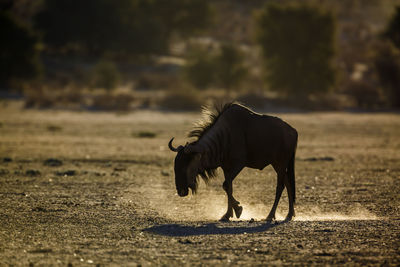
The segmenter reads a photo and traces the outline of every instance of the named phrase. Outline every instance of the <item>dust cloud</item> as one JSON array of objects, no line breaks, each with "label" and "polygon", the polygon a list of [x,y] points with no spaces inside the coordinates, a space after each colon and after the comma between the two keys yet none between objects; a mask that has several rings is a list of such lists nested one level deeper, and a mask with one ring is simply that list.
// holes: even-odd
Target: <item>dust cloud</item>
[{"label": "dust cloud", "polygon": [[307,212],[303,212],[299,214],[295,217],[295,221],[336,221],[359,220],[376,220],[380,219],[374,214],[365,208],[360,205],[362,204],[357,203],[354,208],[349,211],[345,213],[335,212],[322,212],[317,208]]},{"label": "dust cloud", "polygon": [[[186,197],[179,197],[173,187],[155,186],[151,187],[144,187],[149,189],[132,192],[130,189],[130,192],[124,196],[125,201],[131,199],[139,194],[145,198],[146,207],[142,207],[144,211],[150,209],[163,218],[174,221],[217,221],[224,215],[227,209],[227,199],[224,191],[217,187],[210,186],[205,190],[200,190],[194,195],[190,194]],[[330,211],[330,207],[308,206],[303,206],[299,204],[295,207],[296,215],[293,221],[339,221],[362,220],[381,220],[377,216],[364,207],[359,203],[352,203],[352,206],[339,211],[337,209]],[[235,216],[230,220],[235,221],[246,221],[251,220],[260,221],[266,219],[273,203],[255,203],[249,199],[248,200],[240,198],[240,204],[243,208],[243,212],[238,220]],[[280,221],[285,219],[287,212],[286,201],[282,201],[278,207],[276,214],[276,220]]]}]

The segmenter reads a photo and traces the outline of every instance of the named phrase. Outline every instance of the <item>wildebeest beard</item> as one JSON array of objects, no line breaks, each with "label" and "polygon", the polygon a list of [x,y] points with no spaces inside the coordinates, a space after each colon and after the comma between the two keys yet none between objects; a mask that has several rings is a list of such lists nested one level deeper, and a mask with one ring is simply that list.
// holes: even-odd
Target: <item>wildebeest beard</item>
[{"label": "wildebeest beard", "polygon": [[[209,156],[206,152],[201,155],[199,154],[195,155],[193,160],[192,161],[189,165],[187,171],[187,175],[188,187],[192,190],[192,194],[196,194],[198,187],[200,177],[207,185],[209,181],[209,180],[217,175],[217,171],[216,168],[213,168],[207,167],[208,157]],[[196,157],[200,157],[197,160]]]}]

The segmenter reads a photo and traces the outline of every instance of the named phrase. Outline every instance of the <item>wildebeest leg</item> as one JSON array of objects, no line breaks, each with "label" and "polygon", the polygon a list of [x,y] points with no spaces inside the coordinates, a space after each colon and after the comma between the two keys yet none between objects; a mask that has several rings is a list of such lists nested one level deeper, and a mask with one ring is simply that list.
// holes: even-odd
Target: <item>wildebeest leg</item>
[{"label": "wildebeest leg", "polygon": [[287,216],[285,220],[290,221],[295,214],[294,209],[294,198],[293,194],[292,187],[291,183],[290,183],[288,175],[287,175],[285,171],[285,175],[284,178],[285,178],[284,182],[286,187],[289,200],[289,211]]},{"label": "wildebeest leg", "polygon": [[284,177],[278,175],[277,178],[276,194],[273,206],[266,220],[268,222],[272,222],[270,221],[275,220],[275,215],[278,204],[282,193],[285,186],[284,185]]},{"label": "wildebeest leg", "polygon": [[[286,187],[289,200],[289,211],[287,216],[285,220],[290,221],[294,215],[294,198],[291,184],[287,173],[286,169],[287,168],[280,165],[273,165],[274,168],[278,175],[278,181],[276,194],[276,198],[272,209],[270,213],[267,218],[267,222],[272,216],[272,219],[275,214],[276,207],[282,192],[283,188]],[[284,183],[283,187],[280,183]]]},{"label": "wildebeest leg", "polygon": [[227,194],[228,202],[228,206],[227,211],[223,217],[222,215],[221,221],[229,221],[230,217],[233,217],[233,209],[235,212],[235,214],[237,218],[239,218],[241,214],[243,209],[239,204],[240,204],[233,196],[233,194],[232,181],[241,170],[243,168],[237,168],[236,170],[232,171],[225,171],[224,169],[225,180],[223,184],[223,188]]},{"label": "wildebeest leg", "polygon": [[274,218],[275,220],[275,215],[276,209],[280,199],[283,189],[286,187],[288,195],[289,201],[289,211],[287,216],[285,220],[291,220],[294,215],[294,198],[291,184],[289,180],[288,174],[286,168],[287,165],[286,162],[281,160],[277,163],[273,163],[272,165],[277,174],[277,183],[275,200],[272,208],[266,220],[271,222]]}]

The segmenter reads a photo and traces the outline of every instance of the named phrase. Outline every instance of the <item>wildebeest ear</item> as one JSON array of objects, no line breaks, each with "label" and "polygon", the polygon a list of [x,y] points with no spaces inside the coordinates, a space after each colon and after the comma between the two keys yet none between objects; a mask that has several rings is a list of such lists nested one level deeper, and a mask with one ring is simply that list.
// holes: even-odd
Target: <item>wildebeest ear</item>
[{"label": "wildebeest ear", "polygon": [[199,145],[187,144],[184,148],[184,152],[187,153],[202,153],[203,151],[203,150]]}]

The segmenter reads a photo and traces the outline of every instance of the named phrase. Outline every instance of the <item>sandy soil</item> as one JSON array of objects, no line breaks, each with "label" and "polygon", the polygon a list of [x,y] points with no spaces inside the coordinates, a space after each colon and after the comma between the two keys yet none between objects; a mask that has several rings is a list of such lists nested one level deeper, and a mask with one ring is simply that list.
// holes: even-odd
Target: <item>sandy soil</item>
[{"label": "sandy soil", "polygon": [[[285,192],[278,208],[279,215],[277,223],[267,224],[263,221],[272,205],[276,181],[275,174],[270,166],[262,171],[246,169],[234,181],[234,194],[244,207],[242,218],[228,223],[217,222],[226,209],[226,199],[221,186],[223,179],[221,174],[208,185],[201,183],[198,195],[181,198],[176,195],[173,170],[174,153],[168,150],[167,143],[173,135],[178,143],[186,142],[185,134],[200,115],[143,111],[126,114],[20,110],[17,106],[3,104],[0,108],[0,265],[157,265],[386,265],[399,266],[400,259],[400,114],[360,114],[338,113],[277,114],[296,128],[300,134],[296,165],[297,204],[295,221],[281,222],[287,211],[287,196]],[[142,132],[155,133],[154,138],[140,138]]]}]

